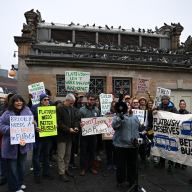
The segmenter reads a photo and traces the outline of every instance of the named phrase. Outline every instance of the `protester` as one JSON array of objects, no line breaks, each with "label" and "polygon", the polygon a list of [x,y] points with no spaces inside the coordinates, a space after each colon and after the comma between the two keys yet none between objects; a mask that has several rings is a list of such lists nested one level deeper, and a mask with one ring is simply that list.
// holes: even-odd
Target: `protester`
[{"label": "protester", "polygon": [[116,165],[117,166],[116,175],[117,186],[121,188],[124,183],[127,182],[129,183],[129,187],[131,187],[136,183],[137,171],[137,141],[139,137],[139,131],[140,123],[137,117],[137,116],[132,115],[131,109],[129,114],[118,114],[114,116],[112,123],[112,127],[114,128],[115,132],[113,138],[113,143],[115,147]]},{"label": "protester", "polygon": [[23,190],[27,188],[24,184],[24,171],[27,154],[28,151],[32,150],[33,145],[31,143],[27,144],[21,143],[22,144],[12,145],[10,143],[10,117],[13,116],[27,116],[32,115],[31,111],[30,110],[26,105],[24,100],[21,96],[16,94],[17,95],[12,96],[9,103],[8,108],[3,114],[0,118],[0,131],[3,135],[2,142],[2,156],[6,161],[6,168],[8,187],[9,191],[23,192]]},{"label": "protester", "polygon": [[139,108],[142,110],[146,110],[147,108],[147,99],[146,98],[142,96],[143,97],[140,97],[138,101],[139,101]]},{"label": "protester", "polygon": [[42,157],[42,172],[43,178],[52,180],[53,178],[53,177],[50,172],[49,160],[50,154],[50,150],[52,142],[52,141],[51,137],[39,137],[39,132],[41,131],[38,124],[38,107],[42,107],[49,106],[49,102],[50,100],[48,95],[44,93],[43,92],[40,96],[40,103],[36,105],[32,106],[31,110],[32,110],[36,124],[37,124],[36,135],[35,134],[36,141],[34,145],[33,154],[32,160],[33,164],[34,182],[38,184],[42,183],[41,182],[41,159]]},{"label": "protester", "polygon": [[[174,113],[178,113],[177,109],[175,108],[174,103],[170,101],[170,97],[167,95],[163,95],[161,98],[161,104],[155,109],[158,110],[166,111]],[[165,168],[165,159],[161,157],[160,156],[160,160],[156,167],[161,168]],[[174,164],[173,162],[169,160],[168,162],[168,166],[167,171],[170,172],[172,171],[173,164]]]},{"label": "protester", "polygon": [[68,177],[69,176],[73,177],[73,174],[69,172],[69,163],[71,154],[72,140],[73,135],[75,135],[79,131],[78,127],[79,127],[78,117],[76,116],[76,112],[73,106],[75,101],[75,98],[73,94],[67,94],[63,105],[58,107],[57,109],[57,113],[58,133],[57,148],[58,158],[58,170],[59,176],[62,181],[66,182],[70,181]]},{"label": "protester", "polygon": [[[104,140],[105,150],[106,154],[106,158],[107,170],[110,171],[114,169],[115,171],[116,169],[116,162],[115,155],[114,146],[112,140]],[[112,101],[110,111],[109,115],[108,113],[107,115],[114,116],[116,114],[115,107],[116,101]]]},{"label": "protester", "polygon": [[[85,175],[87,170],[90,169],[90,170],[93,174],[97,174],[99,172],[93,167],[94,159],[95,161],[96,149],[96,143],[97,139],[96,135],[92,135],[84,136],[81,135],[80,140],[80,167],[81,171],[80,172],[80,176],[84,176]],[[88,95],[87,96],[87,101],[86,105],[81,108],[80,109],[80,114],[81,118],[85,118],[98,117],[100,116],[100,112],[98,108],[95,105],[95,96],[90,94]]]},{"label": "protester", "polygon": [[[2,140],[3,134],[0,133],[0,185],[2,185],[6,184],[7,180],[6,175],[6,163],[5,159],[2,158],[1,154]],[[1,115],[7,110],[10,99],[14,94],[15,93],[9,93],[5,99],[1,110],[0,112],[0,116]]]},{"label": "protester", "polygon": [[[185,100],[181,99],[179,103],[179,112],[178,110],[179,114],[189,114],[189,111],[186,110],[186,104]],[[175,168],[180,168],[184,170],[188,167],[185,165],[180,165],[179,163],[175,163]]]}]

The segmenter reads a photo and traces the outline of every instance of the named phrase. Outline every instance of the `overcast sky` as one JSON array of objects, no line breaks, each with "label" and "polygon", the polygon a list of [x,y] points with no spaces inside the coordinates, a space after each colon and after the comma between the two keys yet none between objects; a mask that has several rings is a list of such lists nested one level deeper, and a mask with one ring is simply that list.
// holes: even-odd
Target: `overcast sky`
[{"label": "overcast sky", "polygon": [[17,64],[19,58],[13,58],[14,51],[17,51],[17,47],[14,41],[14,36],[21,36],[21,30],[25,21],[24,13],[32,9],[36,10],[38,9],[41,13],[42,19],[48,22],[53,22],[57,23],[68,24],[72,21],[75,23],[86,24],[92,25],[94,23],[98,26],[105,26],[105,24],[116,27],[121,26],[126,29],[136,28],[152,29],[154,30],[156,25],[159,28],[164,25],[164,22],[168,24],[180,22],[184,29],[181,36],[181,42],[185,41],[189,35],[192,35],[192,26],[191,22],[192,14],[191,7],[192,9],[192,0],[5,0],[1,3],[0,10],[1,28],[0,32],[1,36],[1,44],[0,67],[3,69],[10,69],[12,64]]}]

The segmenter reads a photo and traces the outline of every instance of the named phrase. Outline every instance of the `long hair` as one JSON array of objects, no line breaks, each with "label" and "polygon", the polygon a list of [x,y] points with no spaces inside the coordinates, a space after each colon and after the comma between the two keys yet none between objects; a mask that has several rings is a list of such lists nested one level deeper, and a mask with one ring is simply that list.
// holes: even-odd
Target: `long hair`
[{"label": "long hair", "polygon": [[20,100],[18,101],[22,101],[23,102],[23,106],[21,110],[25,107],[26,103],[22,96],[18,94],[16,94],[12,96],[9,102],[8,106],[8,110],[13,111],[15,111],[16,110],[14,106],[14,102]]}]

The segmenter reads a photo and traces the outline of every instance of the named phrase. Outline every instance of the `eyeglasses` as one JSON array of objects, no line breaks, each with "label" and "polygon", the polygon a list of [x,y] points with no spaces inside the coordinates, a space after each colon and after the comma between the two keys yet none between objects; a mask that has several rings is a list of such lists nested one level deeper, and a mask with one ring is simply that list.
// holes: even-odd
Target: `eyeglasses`
[{"label": "eyeglasses", "polygon": [[131,99],[129,98],[125,98],[125,100]]},{"label": "eyeglasses", "polygon": [[43,99],[43,101],[49,101],[51,99]]},{"label": "eyeglasses", "polygon": [[95,99],[88,99],[91,101],[95,101]]}]

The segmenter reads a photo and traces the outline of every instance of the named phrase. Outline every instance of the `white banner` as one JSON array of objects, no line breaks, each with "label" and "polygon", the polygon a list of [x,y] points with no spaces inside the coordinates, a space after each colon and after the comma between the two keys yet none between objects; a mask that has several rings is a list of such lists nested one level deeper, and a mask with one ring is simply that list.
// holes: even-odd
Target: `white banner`
[{"label": "white banner", "polygon": [[170,96],[171,94],[171,90],[169,89],[164,88],[160,87],[157,87],[155,101],[154,102],[154,106],[156,106],[156,107],[160,105],[161,103],[161,97],[164,95]]},{"label": "white banner", "polygon": [[94,117],[92,118],[82,118],[81,120],[82,132],[82,136],[93,135],[105,133],[107,133],[110,131],[108,130],[111,125],[110,125],[111,123],[107,117]]},{"label": "white banner", "polygon": [[10,137],[11,145],[16,144],[20,144],[31,143],[35,142],[35,133],[33,121],[33,116],[10,116]]},{"label": "white banner", "polygon": [[39,98],[40,94],[45,93],[45,87],[43,82],[40,82],[36,83],[28,85],[29,94],[33,95],[32,96],[32,104],[34,105],[39,103]]},{"label": "white banner", "polygon": [[152,147],[151,154],[156,156],[160,156],[166,159],[183,164],[190,166],[192,166],[192,114],[184,114],[186,115],[172,113],[163,111],[158,111],[154,116],[153,122],[154,138],[154,142]]},{"label": "white banner", "polygon": [[82,92],[85,93],[89,92],[90,75],[90,72],[74,71],[65,71],[65,89],[68,91]]},{"label": "white banner", "polygon": [[111,104],[111,103],[113,99],[113,98],[112,94],[106,94],[102,93],[99,95],[100,101],[101,111],[101,115],[104,115],[110,112]]}]

